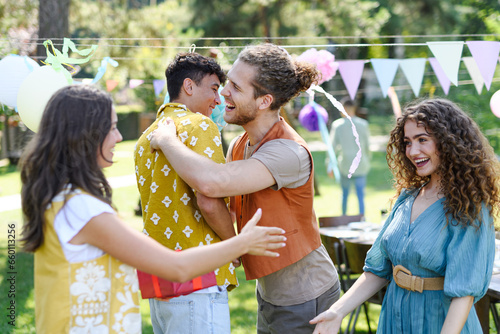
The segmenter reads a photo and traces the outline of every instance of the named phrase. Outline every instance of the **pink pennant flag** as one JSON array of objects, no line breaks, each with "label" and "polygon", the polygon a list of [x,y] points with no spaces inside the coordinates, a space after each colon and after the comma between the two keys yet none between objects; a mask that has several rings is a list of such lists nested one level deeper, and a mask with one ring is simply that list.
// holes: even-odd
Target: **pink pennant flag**
[{"label": "pink pennant flag", "polygon": [[453,41],[449,42],[428,42],[426,43],[440,65],[443,72],[452,83],[456,86],[458,86],[458,72],[463,49],[464,42],[460,41]]},{"label": "pink pennant flag", "polygon": [[484,80],[485,85],[488,91],[490,89],[492,81],[495,71],[500,51],[500,42],[490,41],[467,41],[466,43],[475,61]]},{"label": "pink pennant flag", "polygon": [[139,86],[144,83],[144,80],[136,79],[131,79],[129,82],[129,88],[133,89]]},{"label": "pink pennant flag", "polygon": [[351,100],[354,100],[362,77],[365,61],[363,60],[344,60],[342,61],[338,61],[339,67],[339,72],[348,92],[350,96]]},{"label": "pink pennant flag", "polygon": [[116,88],[118,84],[118,81],[116,80],[106,80],[106,87],[108,92],[110,92]]},{"label": "pink pennant flag", "polygon": [[163,89],[166,83],[165,80],[159,79],[154,79],[153,81],[153,85],[156,98],[157,96],[158,98]]},{"label": "pink pennant flag", "polygon": [[437,60],[438,59],[431,57],[433,58],[428,58],[429,61],[433,70],[436,75],[441,86],[446,95],[448,95],[451,82],[447,76],[444,72],[441,66]]}]

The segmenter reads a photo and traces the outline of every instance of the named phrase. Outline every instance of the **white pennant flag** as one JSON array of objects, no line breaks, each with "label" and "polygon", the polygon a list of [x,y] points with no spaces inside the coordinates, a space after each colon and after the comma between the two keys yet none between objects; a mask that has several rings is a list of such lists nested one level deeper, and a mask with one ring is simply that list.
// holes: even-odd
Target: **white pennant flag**
[{"label": "white pennant flag", "polygon": [[418,98],[421,87],[425,69],[426,61],[428,61],[424,58],[412,58],[408,59],[404,59],[400,61],[400,66],[410,85],[416,97]]},{"label": "white pennant flag", "polygon": [[437,61],[440,65],[443,71],[450,81],[456,86],[458,86],[458,72],[463,49],[464,42],[460,41],[454,42],[427,42],[427,44]]},{"label": "white pennant flag", "polygon": [[484,83],[484,81],[476,62],[473,57],[463,57],[462,59],[465,64],[468,71],[474,84],[478,94],[481,94]]}]

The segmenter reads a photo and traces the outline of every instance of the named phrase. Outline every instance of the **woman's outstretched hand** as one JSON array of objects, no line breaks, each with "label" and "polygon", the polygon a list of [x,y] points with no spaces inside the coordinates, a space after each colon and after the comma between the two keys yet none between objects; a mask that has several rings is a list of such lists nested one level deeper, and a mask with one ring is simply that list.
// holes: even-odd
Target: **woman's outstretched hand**
[{"label": "woman's outstretched hand", "polygon": [[261,256],[278,257],[279,253],[271,251],[285,246],[286,237],[282,235],[286,232],[282,229],[277,227],[268,227],[256,226],[262,215],[262,210],[258,209],[252,218],[247,223],[242,230],[238,237],[243,238],[244,242],[247,242],[248,248],[247,254]]},{"label": "woman's outstretched hand", "polygon": [[320,314],[310,321],[311,324],[316,324],[315,330],[314,330],[313,334],[336,334],[339,332],[343,317],[334,312],[335,311],[327,310]]},{"label": "woman's outstretched hand", "polygon": [[150,145],[152,151],[155,150],[161,149],[160,143],[164,142],[168,142],[169,140],[176,139],[176,127],[174,121],[169,117],[163,119],[158,122],[157,129],[151,132],[151,136]]}]

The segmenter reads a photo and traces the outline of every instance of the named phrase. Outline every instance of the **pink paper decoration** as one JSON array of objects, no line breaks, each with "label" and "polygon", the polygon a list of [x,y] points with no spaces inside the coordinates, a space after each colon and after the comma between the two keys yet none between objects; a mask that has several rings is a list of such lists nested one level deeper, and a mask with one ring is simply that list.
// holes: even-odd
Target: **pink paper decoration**
[{"label": "pink paper decoration", "polygon": [[324,50],[317,51],[315,48],[311,48],[300,55],[296,60],[304,61],[315,64],[322,75],[322,76],[318,84],[319,85],[333,78],[339,66],[337,62],[335,62],[335,56],[328,51]]},{"label": "pink paper decoration", "polygon": [[351,100],[354,100],[361,80],[364,68],[365,60],[347,60],[338,62],[339,66],[339,72],[350,96]]},{"label": "pink paper decoration", "polygon": [[143,84],[144,82],[144,80],[138,79],[131,79],[129,82],[129,88],[133,89]]},{"label": "pink paper decoration", "polygon": [[446,95],[448,95],[451,82],[450,80],[444,72],[442,68],[436,58],[430,57],[432,58],[428,58],[429,61],[433,70],[436,75],[441,86]]},{"label": "pink paper decoration", "polygon": [[489,90],[492,82],[498,60],[498,56],[500,52],[500,42],[492,41],[467,41],[466,43],[475,61],[484,80],[485,85],[488,91]]}]

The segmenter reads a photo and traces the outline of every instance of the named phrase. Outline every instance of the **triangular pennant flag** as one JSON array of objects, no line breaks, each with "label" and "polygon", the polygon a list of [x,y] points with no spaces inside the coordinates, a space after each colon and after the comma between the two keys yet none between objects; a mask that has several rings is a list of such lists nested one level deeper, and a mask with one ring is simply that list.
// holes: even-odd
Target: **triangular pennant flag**
[{"label": "triangular pennant flag", "polygon": [[350,96],[351,100],[354,100],[362,77],[365,61],[363,60],[345,60],[343,61],[338,61],[339,65],[339,72],[348,92]]},{"label": "triangular pennant flag", "polygon": [[452,83],[456,86],[458,86],[458,72],[463,49],[464,42],[460,41],[455,41],[453,42],[427,42],[427,44],[433,54],[440,65],[444,73]]},{"label": "triangular pennant flag", "polygon": [[490,89],[492,80],[494,75],[500,51],[500,42],[490,41],[467,41],[466,43],[475,61],[484,80],[487,90]]},{"label": "triangular pennant flag", "polygon": [[405,59],[400,61],[400,66],[410,85],[416,97],[418,98],[421,87],[425,69],[426,62],[426,58],[411,58],[409,59]]},{"label": "triangular pennant flag", "polygon": [[479,94],[481,94],[484,82],[484,81],[476,62],[473,57],[463,57],[462,59],[470,75],[473,82],[478,93]]},{"label": "triangular pennant flag", "polygon": [[116,88],[118,84],[118,81],[116,80],[106,80],[106,87],[108,92],[110,92]]},{"label": "triangular pennant flag", "polygon": [[133,89],[139,86],[144,83],[144,80],[136,79],[130,79],[129,84],[129,88]]},{"label": "triangular pennant flag", "polygon": [[400,60],[398,59],[385,59],[379,58],[377,59],[374,58],[370,59],[380,86],[384,97],[387,97],[389,87],[391,86],[395,76]]},{"label": "triangular pennant flag", "polygon": [[441,86],[446,95],[448,95],[449,90],[451,82],[444,72],[436,58],[428,58],[429,61],[433,70],[436,75]]},{"label": "triangular pennant flag", "polygon": [[158,98],[163,89],[166,83],[165,80],[159,79],[154,79],[153,81],[153,85],[156,98],[157,96]]}]

